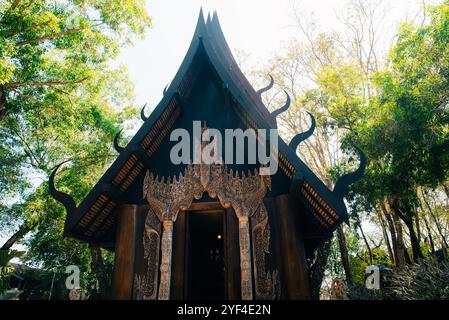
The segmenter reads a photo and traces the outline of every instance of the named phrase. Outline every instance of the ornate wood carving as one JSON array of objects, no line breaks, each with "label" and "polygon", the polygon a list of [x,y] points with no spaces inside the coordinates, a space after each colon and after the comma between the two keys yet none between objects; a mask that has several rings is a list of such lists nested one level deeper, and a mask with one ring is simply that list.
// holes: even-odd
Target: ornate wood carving
[{"label": "ornate wood carving", "polygon": [[155,300],[157,296],[157,289],[159,270],[159,261],[161,224],[153,209],[149,209],[145,222],[145,225],[142,238],[144,258],[146,262],[146,269],[144,275],[134,274],[134,282],[133,291],[134,299],[139,300]]},{"label": "ornate wood carving", "polygon": [[242,300],[250,300],[253,298],[252,285],[251,255],[250,250],[250,243],[249,222],[247,216],[238,217],[239,229],[239,235],[240,257],[241,279],[241,292]]},{"label": "ornate wood carving", "polygon": [[168,300],[170,297],[171,270],[172,254],[173,230],[173,221],[169,220],[165,220],[163,223],[162,248],[162,256],[160,269],[161,277],[158,298],[160,300]]},{"label": "ornate wood carving", "polygon": [[133,290],[134,298],[138,300],[155,300],[157,297],[157,291],[159,268],[160,237],[161,229],[161,224],[153,209],[151,207],[147,215],[143,235],[144,258],[147,262],[146,270],[144,275],[140,275],[136,274],[134,278],[134,285]]},{"label": "ornate wood carving", "polygon": [[256,169],[254,173],[249,172],[240,176],[238,171],[235,175],[232,170],[228,171],[227,167],[221,164],[188,164],[183,175],[165,180],[147,172],[144,182],[143,195],[164,225],[164,229],[162,237],[162,251],[161,278],[159,292],[159,299],[168,299],[170,294],[169,290],[170,284],[172,235],[173,223],[176,219],[179,211],[188,209],[194,199],[200,199],[204,192],[208,192],[209,196],[213,198],[218,198],[224,208],[234,207],[239,223],[239,236],[241,267],[241,277],[242,299],[253,299],[249,219],[263,202],[263,198],[271,184],[270,176],[260,176]]},{"label": "ornate wood carving", "polygon": [[255,289],[256,299],[261,300],[272,300],[280,297],[280,293],[279,276],[277,270],[272,271],[268,270],[267,265],[269,265],[270,243],[270,227],[269,227],[267,211],[265,206],[262,202],[256,213],[251,217],[252,233],[252,244],[253,250],[252,250],[255,269],[254,268]]}]

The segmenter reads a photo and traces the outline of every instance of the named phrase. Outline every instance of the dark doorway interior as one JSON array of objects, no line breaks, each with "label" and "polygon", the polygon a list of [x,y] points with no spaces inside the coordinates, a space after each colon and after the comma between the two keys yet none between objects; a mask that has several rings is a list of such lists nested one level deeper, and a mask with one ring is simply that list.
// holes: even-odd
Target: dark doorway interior
[{"label": "dark doorway interior", "polygon": [[188,255],[190,264],[189,299],[195,299],[207,300],[216,299],[225,299],[225,281],[224,258],[224,228],[223,224],[224,214],[224,210],[210,210],[212,211],[192,212],[188,212],[189,219],[190,251]]}]

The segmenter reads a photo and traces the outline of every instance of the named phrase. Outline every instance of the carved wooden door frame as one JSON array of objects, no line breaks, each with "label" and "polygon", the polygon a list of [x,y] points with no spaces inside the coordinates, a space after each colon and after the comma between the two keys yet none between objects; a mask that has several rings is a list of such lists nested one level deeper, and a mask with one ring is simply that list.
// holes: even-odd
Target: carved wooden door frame
[{"label": "carved wooden door frame", "polygon": [[[240,176],[238,172],[228,171],[227,167],[221,164],[189,164],[179,177],[170,177],[165,181],[164,176],[160,179],[147,171],[144,181],[143,194],[162,225],[160,279],[158,295],[158,300],[168,300],[170,296],[170,287],[172,260],[173,224],[176,220],[179,212],[188,210],[194,199],[199,200],[206,191],[212,199],[217,198],[223,208],[233,208],[238,220],[241,282],[241,299],[250,301],[254,296],[253,290],[251,252],[253,252],[254,265],[256,266],[255,275],[256,298],[271,298],[266,294],[267,288],[271,295],[277,273],[266,272],[264,265],[264,254],[268,252],[269,234],[268,216],[263,200],[267,191],[271,186],[271,177],[259,175],[257,170]],[[254,241],[252,249],[250,238],[255,236],[266,237],[261,243]],[[254,220],[253,227],[250,233],[250,219]]]}]

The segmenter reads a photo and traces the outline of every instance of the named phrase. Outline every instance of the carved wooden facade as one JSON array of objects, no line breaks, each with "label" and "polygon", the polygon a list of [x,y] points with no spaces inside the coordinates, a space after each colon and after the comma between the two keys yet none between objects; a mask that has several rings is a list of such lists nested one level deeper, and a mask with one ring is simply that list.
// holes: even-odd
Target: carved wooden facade
[{"label": "carved wooden facade", "polygon": [[[248,300],[253,298],[252,263],[254,266],[256,297],[260,299],[275,296],[275,284],[278,279],[275,272],[269,273],[265,268],[265,254],[269,253],[270,232],[267,213],[263,200],[266,193],[271,184],[270,176],[262,176],[257,172],[239,175],[227,170],[226,166],[219,164],[208,165],[204,164],[193,165],[191,164],[186,167],[186,171],[177,178],[160,179],[147,172],[144,182],[143,195],[149,203],[151,212],[155,212],[158,219],[163,226],[162,241],[162,255],[160,269],[160,279],[158,299],[163,300],[169,299],[170,293],[171,264],[173,225],[179,213],[188,210],[194,199],[200,200],[206,191],[211,198],[218,198],[221,205],[225,208],[233,207],[238,219],[239,231],[240,266],[242,299]],[[147,250],[158,250],[158,246],[153,246]],[[154,273],[153,264],[147,270]],[[253,237],[253,247],[251,250],[250,237]],[[250,218],[252,222],[252,232],[250,232]],[[144,238],[149,238],[147,233]]]},{"label": "carved wooden facade", "polygon": [[173,143],[169,138],[171,130],[178,128],[190,130],[193,121],[207,121],[208,125],[222,132],[226,129],[277,129],[276,116],[287,109],[290,103],[289,96],[285,105],[271,113],[262,102],[261,94],[273,86],[273,81],[265,88],[255,91],[238,67],[225,40],[216,13],[204,20],[201,12],[193,38],[179,70],[151,115],[147,117],[143,108],[141,114],[143,125],[125,147],[121,147],[116,136],[114,146],[119,155],[78,207],[70,196],[56,189],[54,183],[57,168],[50,177],[50,193],[67,208],[65,235],[85,241],[91,245],[115,251],[115,263],[113,279],[114,297],[118,299],[143,299],[147,300],[188,299],[189,266],[185,258],[190,249],[183,241],[190,236],[188,217],[196,210],[207,212],[213,209],[223,213],[226,259],[226,299],[308,299],[310,292],[308,284],[307,258],[312,258],[316,250],[348,216],[343,197],[348,186],[364,173],[365,157],[357,148],[361,161],[359,169],[342,177],[331,192],[296,154],[298,145],[313,134],[315,123],[313,115],[310,130],[296,135],[288,145],[280,137],[278,142],[279,170],[272,176],[259,175],[261,164],[204,164],[174,165],[168,157]]}]

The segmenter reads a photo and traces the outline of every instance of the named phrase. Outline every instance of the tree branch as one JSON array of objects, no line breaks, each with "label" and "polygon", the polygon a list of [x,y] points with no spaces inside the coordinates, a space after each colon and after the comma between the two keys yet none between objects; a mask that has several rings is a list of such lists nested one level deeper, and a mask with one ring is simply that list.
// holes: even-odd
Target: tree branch
[{"label": "tree branch", "polygon": [[14,36],[25,32],[30,30],[35,29],[41,26],[48,24],[52,20],[47,20],[47,21],[31,25],[22,30],[17,31],[6,35],[6,38],[9,38]]},{"label": "tree branch", "polygon": [[43,41],[52,39],[64,36],[81,30],[80,28],[72,28],[74,29],[69,29],[63,32],[57,33],[53,35],[49,35],[42,37],[19,42],[16,45],[16,47],[19,47],[24,46],[29,44],[38,43]]},{"label": "tree branch", "polygon": [[15,0],[12,4],[10,9],[13,10],[18,6],[21,0]]},{"label": "tree branch", "polygon": [[5,85],[6,87],[15,88],[13,87],[30,86],[36,87],[49,86],[55,86],[74,85],[79,84],[83,82],[89,78],[87,77],[86,77],[76,81],[59,81],[39,82],[14,82],[6,84]]},{"label": "tree branch", "polygon": [[33,152],[31,147],[23,137],[14,129],[12,129],[13,132],[19,139],[23,144],[24,146],[24,151],[30,159],[32,164],[34,161],[33,167],[39,167],[39,161],[36,156]]},{"label": "tree branch", "polygon": [[9,250],[17,241],[21,239],[38,224],[36,222],[32,223],[30,223],[24,222],[14,234],[4,243],[0,249],[3,250]]}]

